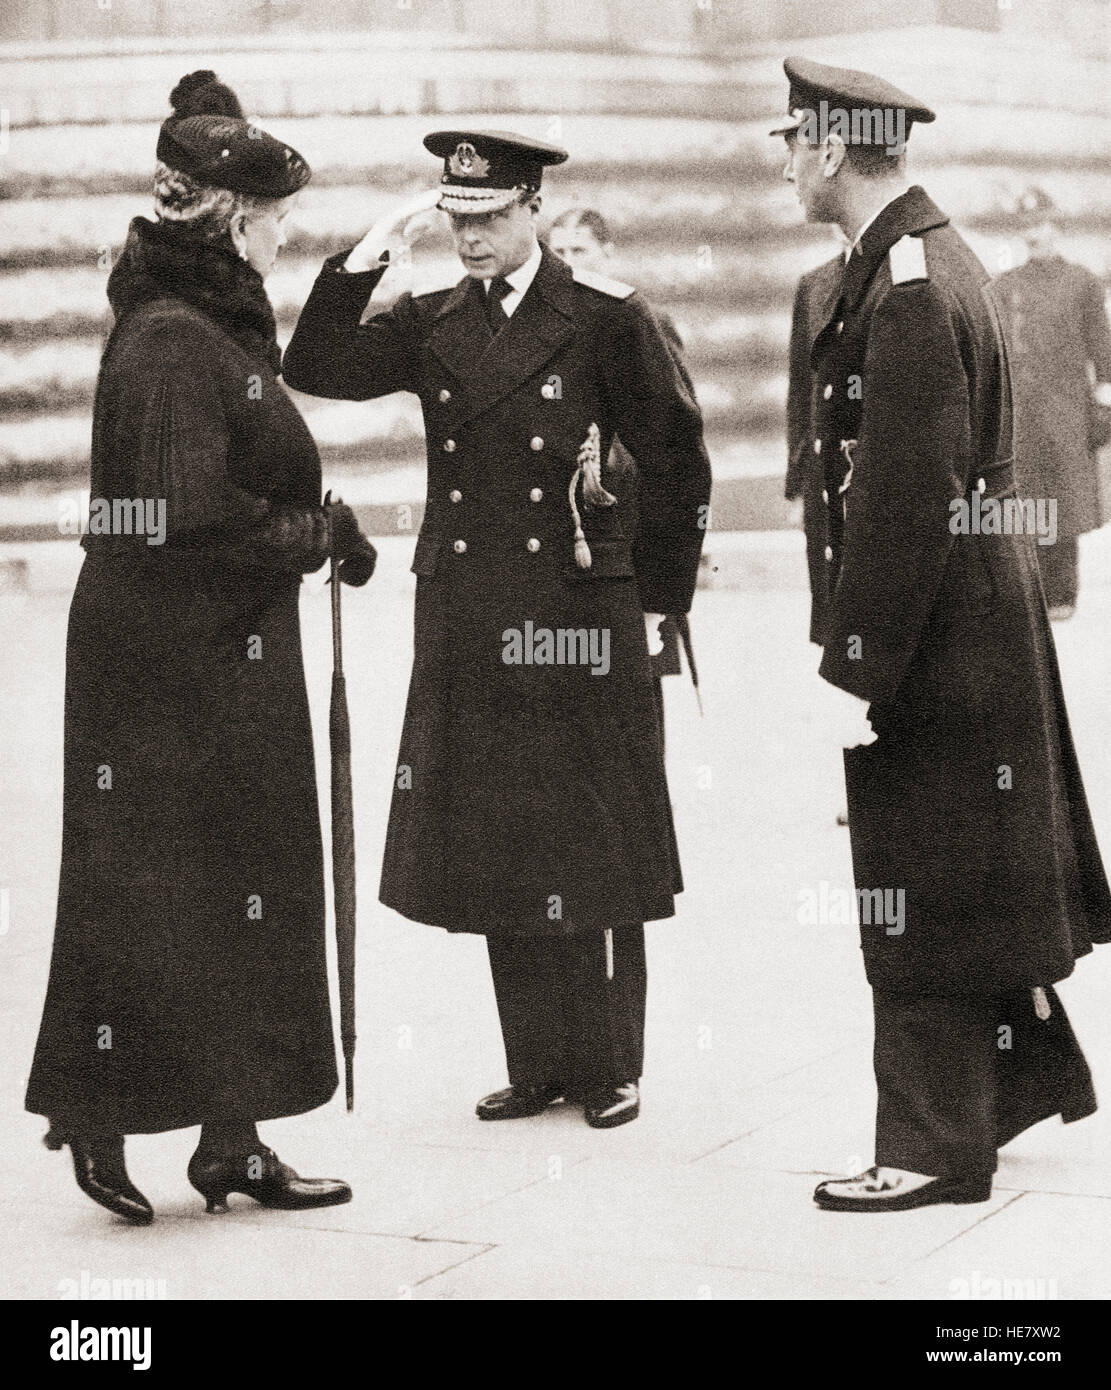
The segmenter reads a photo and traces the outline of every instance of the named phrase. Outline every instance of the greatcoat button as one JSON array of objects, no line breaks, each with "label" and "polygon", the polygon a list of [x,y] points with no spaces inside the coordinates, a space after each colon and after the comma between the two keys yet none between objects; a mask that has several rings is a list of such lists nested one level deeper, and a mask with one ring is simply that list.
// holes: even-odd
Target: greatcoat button
[{"label": "greatcoat button", "polygon": [[462,554],[466,552],[467,548],[466,541],[459,539],[453,543],[454,552],[458,554]]},{"label": "greatcoat button", "polygon": [[833,557],[833,552],[831,547],[827,545],[824,551],[824,557],[827,562],[832,561]]},{"label": "greatcoat button", "polygon": [[450,501],[453,503],[459,503],[462,499],[462,493],[457,489],[453,489],[449,494]]},{"label": "greatcoat button", "polygon": [[530,492],[530,500],[535,503],[539,503],[543,497],[543,491],[538,487],[534,487]]},{"label": "greatcoat button", "polygon": [[538,436],[534,436],[530,441],[530,448],[534,451],[538,452],[544,448],[544,440]]},{"label": "greatcoat button", "polygon": [[986,481],[984,477],[979,477],[976,484],[977,490],[982,495],[986,490]]},{"label": "greatcoat button", "polygon": [[843,321],[839,321],[836,326],[836,331],[839,335],[842,333],[844,325]]},{"label": "greatcoat button", "polygon": [[540,550],[541,544],[540,540],[536,538],[530,538],[527,542],[527,548],[530,553],[536,553]]},{"label": "greatcoat button", "polygon": [[822,447],[822,442],[820,438],[814,440],[814,450],[815,454],[820,454]]},{"label": "greatcoat button", "polygon": [[442,404],[446,404],[450,402],[451,398],[451,393],[448,389],[444,388],[439,391],[438,396],[439,402]]},{"label": "greatcoat button", "polygon": [[831,398],[833,389],[831,384],[826,384],[823,391],[823,398],[828,401]]},{"label": "greatcoat button", "polygon": [[544,399],[553,399],[555,396],[555,387],[551,382],[546,382],[541,388],[541,394]]},{"label": "greatcoat button", "polygon": [[823,487],[821,495],[823,503],[828,503],[828,491]]},{"label": "greatcoat button", "polygon": [[456,442],[450,438],[444,441],[443,448],[444,451],[450,453],[454,452],[456,448]]}]

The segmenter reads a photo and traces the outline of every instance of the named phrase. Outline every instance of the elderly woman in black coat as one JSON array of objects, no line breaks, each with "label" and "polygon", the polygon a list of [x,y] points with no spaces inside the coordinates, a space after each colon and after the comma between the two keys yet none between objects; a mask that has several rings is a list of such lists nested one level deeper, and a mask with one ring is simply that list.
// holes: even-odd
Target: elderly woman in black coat
[{"label": "elderly woman in black coat", "polygon": [[276,377],[280,357],[263,280],[285,239],[284,222],[310,172],[297,152],[247,123],[233,93],[203,71],[182,79],[159,137],[155,221],[137,218],[107,286],[116,321],[101,364],[94,411],[90,523],[69,622],[65,708],[63,849],[56,931],[48,991],[26,1104],[51,1120],[48,1147],[71,1146],[78,1184],[92,1199],[137,1224],[152,1220],[151,1205],[127,1177],[122,1136],[202,1125],[187,1177],[215,1212],[237,1191],[271,1207],[299,1208],[347,1202],[351,1189],[338,1179],[302,1179],[259,1140],[256,1121],[306,1112],[328,1101],[338,1082],[325,966],[323,862],[298,614],[300,578],[335,555],[347,582],[366,583],[375,555],[346,506],[321,507],[321,469],[313,438]]}]

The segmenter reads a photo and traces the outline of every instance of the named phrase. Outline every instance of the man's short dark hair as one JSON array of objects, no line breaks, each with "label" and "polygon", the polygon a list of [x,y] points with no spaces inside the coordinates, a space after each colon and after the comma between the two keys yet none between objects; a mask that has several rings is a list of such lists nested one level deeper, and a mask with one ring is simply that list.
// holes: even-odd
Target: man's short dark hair
[{"label": "man's short dark hair", "polygon": [[905,149],[896,154],[889,152],[894,148],[884,143],[876,144],[851,143],[846,145],[846,160],[855,173],[868,178],[881,178],[904,171],[906,160]]},{"label": "man's short dark hair", "polygon": [[601,213],[594,208],[568,208],[553,221],[552,228],[558,227],[573,230],[584,228],[588,230],[599,244],[604,246],[612,240],[607,222]]}]

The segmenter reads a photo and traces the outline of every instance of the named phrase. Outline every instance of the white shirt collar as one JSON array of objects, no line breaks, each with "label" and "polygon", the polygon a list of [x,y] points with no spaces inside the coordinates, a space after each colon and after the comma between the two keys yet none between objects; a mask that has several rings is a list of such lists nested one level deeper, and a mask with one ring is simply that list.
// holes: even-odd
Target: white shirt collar
[{"label": "white shirt collar", "polygon": [[[908,190],[902,189],[875,211],[859,229],[851,245],[851,251],[855,251],[860,247],[861,239],[866,231],[894,201],[901,197]],[[846,260],[850,253],[846,252]]]},{"label": "white shirt collar", "polygon": [[[530,255],[519,267],[504,276],[511,287],[511,293],[505,296],[502,302],[502,306],[507,315],[511,315],[519,304],[533,281],[541,263],[542,253],[540,245],[536,242]],[[490,279],[483,279],[484,292],[489,292]]]}]

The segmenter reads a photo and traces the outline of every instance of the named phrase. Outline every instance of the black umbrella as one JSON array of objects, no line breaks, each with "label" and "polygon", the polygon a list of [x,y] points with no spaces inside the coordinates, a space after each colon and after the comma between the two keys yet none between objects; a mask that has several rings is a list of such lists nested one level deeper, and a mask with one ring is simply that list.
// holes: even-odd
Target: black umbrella
[{"label": "black umbrella", "polygon": [[339,562],[334,555],[331,560],[331,609],[334,658],[330,709],[332,852],[337,962],[340,1005],[340,1032],[345,1065],[346,1109],[352,1112],[354,1103],[355,992],[356,887],[350,728],[342,659],[341,598],[342,585],[339,578]]}]

